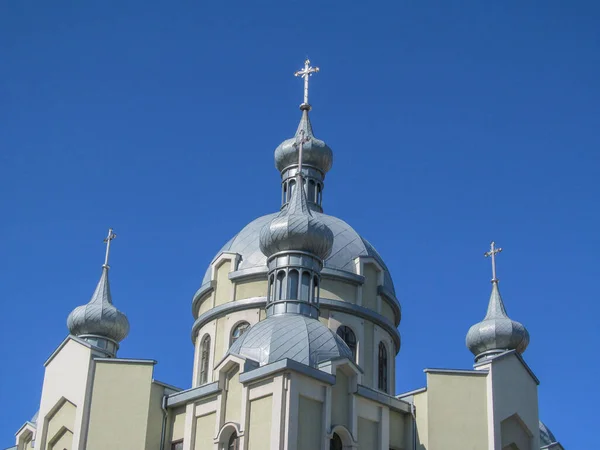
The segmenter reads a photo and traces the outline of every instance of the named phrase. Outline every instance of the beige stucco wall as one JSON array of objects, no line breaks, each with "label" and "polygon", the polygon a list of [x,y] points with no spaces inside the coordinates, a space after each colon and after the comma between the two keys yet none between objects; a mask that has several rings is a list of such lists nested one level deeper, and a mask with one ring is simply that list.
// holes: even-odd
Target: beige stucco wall
[{"label": "beige stucco wall", "polygon": [[160,444],[163,419],[164,415],[161,406],[163,397],[165,392],[164,387],[154,383],[152,383],[151,387],[149,403],[147,428],[146,437],[146,450],[156,450]]},{"label": "beige stucco wall", "polygon": [[[147,449],[146,441],[151,395],[153,365],[148,363],[126,362],[115,362],[116,360],[96,361],[91,402],[90,423],[86,450],[105,450],[109,448],[115,450],[124,450]],[[159,441],[151,443],[156,449],[159,445]]]},{"label": "beige stucco wall", "polygon": [[241,414],[242,385],[239,381],[239,366],[236,365],[227,375],[227,388],[226,399],[225,422],[240,422]]},{"label": "beige stucco wall", "polygon": [[363,363],[362,369],[364,370],[363,379],[363,384],[367,386],[375,388],[373,374],[375,369],[373,365],[374,357],[374,327],[372,323],[365,320],[364,323],[364,354],[362,359]]},{"label": "beige stucco wall", "polygon": [[373,310],[377,311],[377,296],[378,276],[378,272],[376,266],[372,264],[364,264],[364,271],[365,281],[363,285],[362,294],[363,297],[362,302],[362,306],[369,308]]},{"label": "beige stucco wall", "polygon": [[319,321],[325,325],[328,326],[329,322],[330,312],[328,309],[324,308],[320,308],[319,315]]},{"label": "beige stucco wall", "polygon": [[215,277],[217,283],[215,287],[215,306],[223,304],[232,300],[232,282],[229,280],[228,275],[231,270],[231,261],[226,258],[215,270]]},{"label": "beige stucco wall", "polygon": [[323,435],[323,425],[322,402],[307,398],[301,395],[299,399],[298,431],[297,450],[309,450],[320,449]]},{"label": "beige stucco wall", "polygon": [[405,432],[406,432],[405,419],[405,415],[395,411],[389,411],[389,434],[390,440],[389,447],[396,449],[402,449],[406,448],[407,442]]},{"label": "beige stucco wall", "polygon": [[395,324],[396,319],[392,308],[388,303],[387,301],[382,298],[381,303],[381,314]]},{"label": "beige stucco wall", "polygon": [[214,353],[213,362],[215,367],[221,360],[225,354],[226,350],[228,349],[229,335],[227,332],[228,326],[228,322],[227,317],[221,317],[216,320],[216,324],[213,348],[214,348]]},{"label": "beige stucco wall", "polygon": [[493,392],[493,421],[495,432],[494,440],[497,447],[501,446],[501,422],[517,413],[532,438],[531,444],[533,448],[539,448],[538,415],[538,401],[537,384],[515,354],[511,354],[494,361],[491,365],[491,388]]},{"label": "beige stucco wall", "polygon": [[197,317],[204,313],[213,307],[213,297],[214,293],[212,293],[207,296],[204,297],[201,302],[196,316]]},{"label": "beige stucco wall", "polygon": [[38,420],[37,440],[36,447],[45,449],[47,445],[47,420],[52,412],[61,405],[65,399],[75,405],[76,409],[72,427],[74,447],[79,447],[82,435],[81,430],[88,393],[88,387],[91,382],[89,375],[90,364],[92,353],[90,348],[72,339],[68,338],[62,347],[47,363],[45,370]]},{"label": "beige stucco wall", "polygon": [[[51,444],[49,448],[57,448],[57,443],[60,442],[64,444],[69,441],[69,448],[71,447],[76,413],[76,407],[71,403],[65,400],[63,404],[54,411],[47,420],[47,441]],[[67,431],[65,434],[65,428]]]},{"label": "beige stucco wall", "polygon": [[356,297],[357,289],[356,285],[348,282],[326,278],[322,278],[320,290],[320,297],[330,299],[344,301],[352,303],[356,303]]},{"label": "beige stucco wall", "polygon": [[339,368],[336,372],[336,382],[332,387],[331,426],[342,425],[349,429],[351,428],[349,418],[349,414],[351,410],[351,406],[349,388],[349,381],[348,376],[342,372]]},{"label": "beige stucco wall", "polygon": [[426,391],[413,396],[413,400],[416,412],[416,418],[417,450],[425,450],[429,448],[428,429],[428,395]]},{"label": "beige stucco wall", "polygon": [[49,450],[70,450],[74,449],[73,444],[73,433],[67,429],[63,429],[61,435],[54,438],[50,441]]},{"label": "beige stucco wall", "polygon": [[379,449],[378,429],[378,425],[377,423],[362,417],[358,417],[357,426],[358,424],[358,440],[360,449]]},{"label": "beige stucco wall", "polygon": [[185,407],[180,407],[170,412],[171,418],[171,428],[170,441],[176,441],[184,438],[185,426]]},{"label": "beige stucco wall", "polygon": [[206,415],[196,418],[195,425],[195,434],[194,445],[190,450],[212,450],[214,447],[213,438],[215,427],[216,413],[211,413]]},{"label": "beige stucco wall", "polygon": [[532,439],[528,431],[523,425],[516,414],[501,422],[501,441],[502,449],[508,448],[512,449],[511,445],[515,445],[518,450],[533,450],[531,443]]},{"label": "beige stucco wall", "polygon": [[273,395],[260,398],[250,401],[249,412],[249,425],[247,430],[248,450],[263,450],[269,447],[267,444],[271,436]]},{"label": "beige stucco wall", "polygon": [[265,297],[267,294],[267,279],[263,280],[257,280],[237,282],[235,285],[235,300],[257,297]]},{"label": "beige stucco wall", "polygon": [[[486,376],[481,375],[461,374],[447,374],[427,373],[427,401],[429,444],[426,450],[481,450],[488,447]],[[465,436],[469,436],[469,440],[465,440]],[[419,409],[416,414],[420,414]]]}]

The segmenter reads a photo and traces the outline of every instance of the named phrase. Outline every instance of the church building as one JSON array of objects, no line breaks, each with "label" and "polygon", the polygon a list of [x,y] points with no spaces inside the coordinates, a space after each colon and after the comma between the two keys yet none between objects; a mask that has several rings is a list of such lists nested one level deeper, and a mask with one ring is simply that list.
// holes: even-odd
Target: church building
[{"label": "church building", "polygon": [[[154,360],[118,358],[118,349],[129,332],[129,320],[113,303],[109,282],[109,253],[115,235],[111,229],[106,238],[106,254],[99,282],[89,302],[72,310],[67,319],[69,334],[47,359],[38,412],[16,432],[13,450],[67,450],[539,450],[563,450],[562,446],[538,417],[538,379],[522,357],[530,338],[524,325],[508,317],[496,277],[496,255],[502,250],[493,243],[487,255],[492,263],[491,293],[484,318],[468,330],[465,343],[474,356],[473,369],[426,369],[426,387],[407,393],[395,393],[395,357],[401,349],[400,325],[402,312],[388,267],[373,246],[344,221],[324,213],[325,176],[333,166],[332,148],[313,134],[308,97],[309,77],[319,71],[308,62],[295,74],[304,80],[304,95],[297,133],[275,149],[275,164],[281,175],[281,205],[272,205],[275,212],[250,222],[217,252],[192,299],[194,322],[190,334],[195,349],[192,385],[183,391],[153,378]],[[487,307],[482,293],[481,316]]]}]

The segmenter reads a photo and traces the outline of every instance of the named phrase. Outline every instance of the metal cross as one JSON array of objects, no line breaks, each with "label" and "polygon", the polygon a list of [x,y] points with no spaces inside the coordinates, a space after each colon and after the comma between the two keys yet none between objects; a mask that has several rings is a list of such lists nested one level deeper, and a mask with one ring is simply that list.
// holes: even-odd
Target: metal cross
[{"label": "metal cross", "polygon": [[112,228],[110,229],[109,229],[107,237],[105,238],[103,242],[107,244],[106,249],[105,261],[103,267],[109,268],[108,267],[109,256],[110,250],[110,245],[112,240],[118,236],[114,233]]},{"label": "metal cross", "polygon": [[309,77],[314,73],[319,72],[319,67],[310,67],[310,60],[306,59],[305,63],[304,68],[294,73],[295,76],[304,78],[304,100],[303,105],[308,105],[308,97]]},{"label": "metal cross", "polygon": [[296,142],[292,145],[297,148],[299,153],[298,164],[298,173],[300,174],[302,169],[303,155],[303,148],[304,144],[310,141],[311,137],[305,135],[305,131],[304,130],[300,130],[299,134],[296,138]]},{"label": "metal cross", "polygon": [[492,276],[493,274],[492,282],[498,281],[496,277],[496,271],[495,256],[502,251],[502,248],[497,248],[495,247],[495,243],[493,240],[490,245],[490,251],[484,253],[485,258],[486,257],[491,257],[492,265]]}]

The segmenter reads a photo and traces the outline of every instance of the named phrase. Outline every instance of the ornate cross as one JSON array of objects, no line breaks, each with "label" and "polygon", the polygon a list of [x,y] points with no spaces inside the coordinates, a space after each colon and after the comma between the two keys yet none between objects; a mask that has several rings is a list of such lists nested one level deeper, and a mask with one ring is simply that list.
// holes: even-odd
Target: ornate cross
[{"label": "ornate cross", "polygon": [[306,59],[304,68],[294,73],[295,76],[304,78],[304,100],[303,105],[309,105],[308,100],[309,77],[314,73],[320,72],[318,67],[310,67],[310,60]]},{"label": "ornate cross", "polygon": [[298,162],[298,173],[300,174],[302,169],[303,155],[303,148],[304,144],[310,141],[311,137],[305,135],[305,131],[304,130],[300,130],[298,135],[296,138],[296,142],[292,145],[297,148],[299,153]]},{"label": "ornate cross", "polygon": [[491,257],[492,265],[492,282],[497,282],[498,280],[496,277],[496,271],[495,256],[502,251],[502,248],[497,248],[495,247],[495,243],[493,240],[490,245],[490,251],[487,252],[483,255],[486,257]]},{"label": "ornate cross", "polygon": [[107,237],[105,238],[103,242],[107,244],[106,249],[105,261],[103,267],[109,268],[108,263],[109,260],[110,246],[112,240],[118,236],[113,232],[113,229],[109,229]]}]

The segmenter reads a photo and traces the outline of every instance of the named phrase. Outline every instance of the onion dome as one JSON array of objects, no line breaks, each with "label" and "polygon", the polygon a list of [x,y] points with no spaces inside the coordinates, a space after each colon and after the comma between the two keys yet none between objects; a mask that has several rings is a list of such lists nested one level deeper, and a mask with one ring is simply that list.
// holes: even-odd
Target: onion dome
[{"label": "onion dome", "polygon": [[[314,216],[308,207],[304,189],[294,189],[290,203],[276,217],[263,227],[260,234],[260,249],[268,258],[277,253],[285,251],[294,251],[307,252],[323,260],[328,257],[332,249],[334,237],[332,231],[325,223]],[[296,177],[297,186],[303,186],[303,181],[299,171]]]},{"label": "onion dome", "polygon": [[285,359],[290,359],[315,368],[322,362],[344,357],[353,360],[352,352],[344,341],[325,325],[315,319],[297,314],[273,315],[249,328],[230,348],[228,354],[239,355],[255,361],[261,366]]},{"label": "onion dome", "polygon": [[466,338],[466,344],[469,349],[475,356],[475,362],[479,361],[487,357],[510,350],[515,350],[520,354],[524,352],[529,342],[529,334],[525,327],[520,323],[509,318],[499,291],[498,285],[498,281],[495,277],[492,281],[492,290],[486,316],[482,321],[472,326],[468,332]]},{"label": "onion dome", "polygon": [[275,151],[275,166],[282,173],[287,167],[298,165],[299,161],[299,153],[296,144],[300,136],[307,140],[303,148],[303,156],[302,165],[315,168],[324,174],[328,172],[331,168],[333,163],[333,153],[329,146],[323,141],[314,136],[309,116],[310,105],[306,104],[301,105],[302,115],[295,137],[286,140],[277,147]]},{"label": "onion dome", "polygon": [[118,344],[121,341],[128,335],[130,326],[126,315],[118,310],[113,304],[110,289],[108,274],[108,266],[104,265],[102,271],[102,275],[91,299],[86,305],[76,307],[69,315],[67,321],[67,325],[71,334],[80,337],[86,337],[90,336],[106,338]]}]

